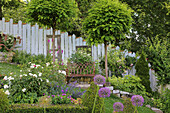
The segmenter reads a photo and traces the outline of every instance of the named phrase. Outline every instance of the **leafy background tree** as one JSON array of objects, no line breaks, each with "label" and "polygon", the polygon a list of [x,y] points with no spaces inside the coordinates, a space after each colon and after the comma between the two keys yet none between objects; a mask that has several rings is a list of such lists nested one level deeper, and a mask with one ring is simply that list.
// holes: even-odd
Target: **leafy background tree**
[{"label": "leafy background tree", "polygon": [[[49,27],[52,27],[53,29],[53,62],[55,62],[55,30],[58,29],[65,31],[69,28],[70,18],[74,17],[76,16],[76,12],[78,11],[76,3],[74,0],[39,0],[31,0],[31,1],[28,6],[28,11],[27,13],[30,18],[30,21],[32,21],[40,23]],[[57,38],[57,42],[59,47],[58,46],[59,52],[58,62],[59,61],[61,61],[61,41],[61,37],[59,38]]]},{"label": "leafy background tree", "polygon": [[137,61],[135,67],[136,71],[135,75],[139,77],[140,77],[142,85],[144,85],[146,89],[146,91],[151,93],[152,91],[150,87],[150,83],[149,79],[150,77],[149,72],[148,61],[147,63],[146,58],[143,52],[142,53],[140,57]]},{"label": "leafy background tree", "polygon": [[87,35],[87,42],[92,45],[95,44],[97,45],[98,44],[104,43],[105,47],[105,62],[106,78],[108,78],[107,69],[107,46],[112,40],[112,44],[120,40],[118,39],[123,39],[125,38],[125,34],[128,32],[131,27],[132,20],[131,15],[132,10],[125,4],[122,3],[117,0],[97,0],[93,5],[91,9],[89,10],[88,15],[83,22],[83,28]]},{"label": "leafy background tree", "polygon": [[119,0],[126,3],[134,10],[133,14],[132,18],[133,17],[134,22],[132,25],[131,33],[129,34],[131,38],[127,40],[130,42],[130,46],[128,47],[123,43],[122,45],[118,43],[116,44],[122,47],[122,49],[128,49],[133,52],[141,51],[143,46],[147,47],[146,46],[146,41],[149,40],[150,40],[151,44],[153,44],[156,36],[159,35],[159,40],[166,38],[167,34],[170,36],[170,28],[169,23],[170,17],[168,13],[169,9],[169,0],[134,0]]},{"label": "leafy background tree", "polygon": [[2,20],[3,15],[2,10],[3,12],[3,8],[10,8],[8,9],[13,8],[17,8],[19,6],[20,2],[19,0],[0,0],[0,20]]}]

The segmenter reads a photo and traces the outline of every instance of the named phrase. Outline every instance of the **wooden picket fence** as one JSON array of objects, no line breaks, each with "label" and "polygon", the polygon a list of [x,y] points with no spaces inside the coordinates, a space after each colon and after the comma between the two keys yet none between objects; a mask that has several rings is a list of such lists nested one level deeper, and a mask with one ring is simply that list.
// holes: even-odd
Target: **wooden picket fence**
[{"label": "wooden picket fence", "polygon": [[[35,55],[42,54],[47,55],[47,50],[51,50],[51,56],[52,54],[52,38],[47,38],[47,35],[52,35],[52,28],[46,29],[48,28],[40,28],[38,24],[36,24],[32,26],[28,23],[22,23],[22,21],[20,21],[17,23],[13,23],[13,19],[10,19],[10,21],[5,21],[5,18],[2,18],[2,20],[0,20],[0,32],[1,32],[15,36],[20,36],[22,40],[21,43],[22,44],[15,45],[19,47],[18,50],[25,51],[28,53],[35,54]],[[79,46],[84,46],[88,44],[82,39],[84,38],[80,37],[76,37],[73,33],[73,35],[68,35],[68,32],[60,32],[60,30],[56,30],[55,35],[60,35],[61,37],[61,50],[63,50],[62,59],[63,61],[67,61],[67,59],[71,57],[72,54],[76,51],[76,47]],[[101,44],[97,46],[92,46],[92,54],[91,54],[94,61],[99,60],[99,58],[104,56],[105,53],[104,48],[104,44]],[[150,76],[151,86],[154,90],[156,83],[156,79],[152,70],[150,70]],[[135,68],[133,67],[128,74],[128,71],[125,75],[129,74],[134,75],[135,75]],[[124,51],[125,55],[134,56],[136,54],[128,53],[128,51]],[[56,36],[55,42],[55,49],[58,49],[57,42],[57,38]],[[57,58],[57,52],[56,50],[55,55]],[[118,49],[119,49],[119,47],[115,48]]]}]

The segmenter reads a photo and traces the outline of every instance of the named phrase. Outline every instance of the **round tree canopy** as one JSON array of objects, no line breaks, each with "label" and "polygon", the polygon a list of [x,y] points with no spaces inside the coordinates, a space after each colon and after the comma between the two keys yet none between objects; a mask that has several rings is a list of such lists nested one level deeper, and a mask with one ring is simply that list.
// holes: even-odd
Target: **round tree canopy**
[{"label": "round tree canopy", "polygon": [[132,19],[131,15],[132,11],[127,5],[127,4],[122,3],[117,0],[97,0],[97,2],[93,4],[92,8],[89,10],[88,15],[85,19],[83,23],[83,28],[86,32],[87,36],[87,40],[91,45],[96,44],[113,41],[111,42],[113,42],[120,39],[125,38],[125,34],[128,33],[132,23]]},{"label": "round tree canopy", "polygon": [[[31,0],[31,1],[28,6],[28,8],[27,15],[31,17],[31,21],[38,22],[49,27],[54,27],[58,28],[59,24],[64,23],[64,26],[67,27],[69,26],[69,21],[68,23],[69,18],[76,16],[76,12],[78,11],[77,5],[75,1],[76,0]],[[56,26],[54,26],[55,24],[53,23],[56,23]]]}]

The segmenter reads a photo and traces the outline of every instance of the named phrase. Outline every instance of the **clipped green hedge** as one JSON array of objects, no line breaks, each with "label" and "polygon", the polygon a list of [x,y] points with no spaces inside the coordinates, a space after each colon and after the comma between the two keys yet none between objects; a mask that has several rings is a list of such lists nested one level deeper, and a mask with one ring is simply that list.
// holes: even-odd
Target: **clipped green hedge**
[{"label": "clipped green hedge", "polygon": [[[70,105],[66,104],[68,105],[61,105],[47,106],[45,109],[46,109],[46,113],[88,113],[88,108],[83,106],[74,105]],[[15,105],[11,105],[8,112],[6,113],[44,113],[44,110],[43,105],[42,107],[29,104],[13,104]]]}]

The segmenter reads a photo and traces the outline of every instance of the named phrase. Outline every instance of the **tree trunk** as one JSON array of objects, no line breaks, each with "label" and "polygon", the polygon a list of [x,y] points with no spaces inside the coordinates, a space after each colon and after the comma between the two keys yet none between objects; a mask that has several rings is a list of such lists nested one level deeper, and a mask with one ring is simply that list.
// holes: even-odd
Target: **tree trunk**
[{"label": "tree trunk", "polygon": [[53,26],[53,35],[52,39],[53,49],[53,64],[55,64],[55,28]]},{"label": "tree trunk", "polygon": [[105,48],[105,68],[106,80],[108,80],[108,73],[107,69],[108,71],[107,66],[107,42],[106,41],[104,42]]},{"label": "tree trunk", "polygon": [[61,45],[61,35],[57,37],[57,41],[58,49],[58,62],[61,62],[62,60]]}]

